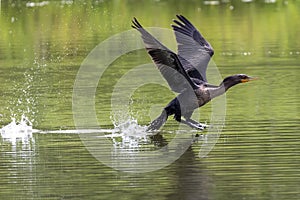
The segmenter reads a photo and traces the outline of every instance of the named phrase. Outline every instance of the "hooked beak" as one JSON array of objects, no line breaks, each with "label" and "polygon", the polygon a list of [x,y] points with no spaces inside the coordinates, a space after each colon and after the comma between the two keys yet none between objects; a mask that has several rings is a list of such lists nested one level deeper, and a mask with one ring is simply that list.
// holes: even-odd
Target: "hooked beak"
[{"label": "hooked beak", "polygon": [[249,78],[242,79],[241,82],[244,83],[251,81],[256,80],[259,78],[257,77],[247,77]]}]

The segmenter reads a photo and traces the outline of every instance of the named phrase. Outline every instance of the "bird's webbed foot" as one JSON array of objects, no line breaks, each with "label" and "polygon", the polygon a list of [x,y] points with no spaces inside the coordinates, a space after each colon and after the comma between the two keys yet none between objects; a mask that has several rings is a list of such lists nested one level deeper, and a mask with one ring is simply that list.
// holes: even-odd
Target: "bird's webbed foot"
[{"label": "bird's webbed foot", "polygon": [[206,124],[202,123],[201,123],[189,118],[189,119],[186,120],[189,121],[193,123],[203,127],[204,128],[208,128],[209,126],[209,125],[205,123]]},{"label": "bird's webbed foot", "polygon": [[189,119],[183,120],[182,118],[181,123],[183,123],[193,128],[200,130],[202,130],[208,127],[208,125],[197,122],[191,119]]}]

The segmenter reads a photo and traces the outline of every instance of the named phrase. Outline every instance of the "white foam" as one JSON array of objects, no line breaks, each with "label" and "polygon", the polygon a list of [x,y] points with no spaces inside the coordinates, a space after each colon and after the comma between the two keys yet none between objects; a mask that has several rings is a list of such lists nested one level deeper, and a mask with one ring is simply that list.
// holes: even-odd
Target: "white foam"
[{"label": "white foam", "polygon": [[139,125],[136,119],[128,119],[118,124],[114,123],[115,129],[119,131],[105,137],[107,137],[111,136],[111,137],[114,147],[125,148],[135,148],[140,147],[141,144],[145,143],[149,143],[149,137],[148,139],[149,134],[146,130],[148,126],[143,126]]},{"label": "white foam", "polygon": [[7,125],[1,128],[0,131],[1,137],[5,140],[9,141],[10,142],[15,146],[17,141],[21,140],[23,144],[29,143],[30,139],[31,141],[33,129],[32,128],[32,124],[28,118],[26,116],[22,115],[21,119],[18,123],[15,118],[12,118],[12,121]]}]

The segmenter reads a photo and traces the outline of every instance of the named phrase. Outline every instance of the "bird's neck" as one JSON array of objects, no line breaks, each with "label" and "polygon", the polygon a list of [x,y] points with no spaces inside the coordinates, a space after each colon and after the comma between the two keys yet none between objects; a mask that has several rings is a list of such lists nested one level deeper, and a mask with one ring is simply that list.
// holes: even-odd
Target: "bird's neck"
[{"label": "bird's neck", "polygon": [[221,82],[219,86],[212,87],[208,89],[211,99],[221,95],[225,93],[228,89],[237,84],[238,84],[238,82],[234,82],[226,81],[226,79],[223,79],[225,80]]}]

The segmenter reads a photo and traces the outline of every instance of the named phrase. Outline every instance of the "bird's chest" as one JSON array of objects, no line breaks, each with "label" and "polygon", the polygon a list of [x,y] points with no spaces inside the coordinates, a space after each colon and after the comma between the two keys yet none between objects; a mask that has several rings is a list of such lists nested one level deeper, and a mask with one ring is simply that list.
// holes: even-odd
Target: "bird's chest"
[{"label": "bird's chest", "polygon": [[196,90],[195,93],[197,98],[198,106],[200,107],[202,106],[211,100],[209,91],[206,88],[202,87],[204,88],[200,88],[200,90]]}]

